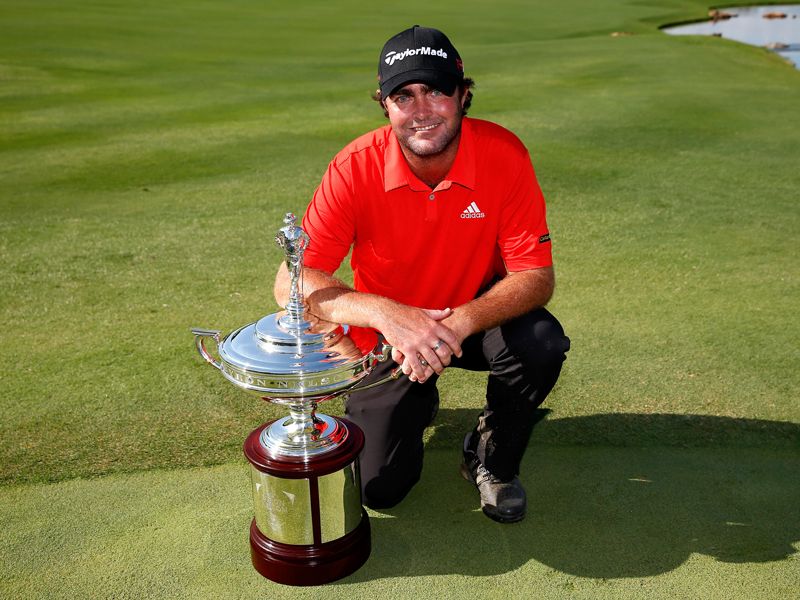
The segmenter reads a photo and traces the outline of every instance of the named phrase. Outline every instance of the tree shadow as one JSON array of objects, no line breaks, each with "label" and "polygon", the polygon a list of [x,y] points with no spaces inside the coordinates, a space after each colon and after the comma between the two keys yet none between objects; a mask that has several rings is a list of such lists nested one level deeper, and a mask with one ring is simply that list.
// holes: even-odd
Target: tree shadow
[{"label": "tree shadow", "polygon": [[[792,544],[800,541],[800,424],[699,416],[630,414],[593,416],[547,421],[537,426],[537,434],[565,445],[535,443],[528,449],[521,476],[529,495],[528,517],[519,524],[501,525],[488,520],[478,509],[477,491],[459,476],[460,447],[441,448],[437,443],[427,454],[422,480],[397,508],[371,513],[373,552],[367,564],[349,579],[356,582],[386,577],[447,574],[492,575],[508,572],[534,560],[571,575],[598,578],[639,577],[661,574],[679,566],[693,553],[701,553],[726,562],[765,562],[782,560],[795,552]],[[442,411],[438,421],[459,425],[474,418],[473,410]],[[747,446],[733,445],[737,438]]]}]

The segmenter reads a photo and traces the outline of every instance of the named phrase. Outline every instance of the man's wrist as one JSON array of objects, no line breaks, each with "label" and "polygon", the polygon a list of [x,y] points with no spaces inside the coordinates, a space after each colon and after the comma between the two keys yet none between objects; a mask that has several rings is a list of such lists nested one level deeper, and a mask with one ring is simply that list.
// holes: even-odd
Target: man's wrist
[{"label": "man's wrist", "polygon": [[375,295],[369,295],[370,300],[367,306],[365,307],[368,312],[371,327],[381,332],[386,331],[389,327],[389,321],[397,306],[396,302],[386,297]]},{"label": "man's wrist", "polygon": [[450,316],[443,320],[443,324],[450,328],[458,338],[462,341],[471,335],[477,332],[474,321],[469,310],[464,305],[453,310]]}]

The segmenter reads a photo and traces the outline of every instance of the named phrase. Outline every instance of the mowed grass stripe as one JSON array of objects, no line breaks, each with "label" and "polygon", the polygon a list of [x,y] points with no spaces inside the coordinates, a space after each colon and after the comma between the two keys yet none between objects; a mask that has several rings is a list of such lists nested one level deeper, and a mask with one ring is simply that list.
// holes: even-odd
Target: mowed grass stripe
[{"label": "mowed grass stripe", "polygon": [[[1,478],[4,482],[49,481],[158,467],[168,468],[238,461],[242,438],[258,423],[281,413],[236,390],[195,355],[189,327],[207,326],[229,331],[275,310],[270,284],[281,257],[271,241],[285,211],[302,212],[328,161],[345,142],[385,120],[369,99],[377,51],[387,36],[406,26],[416,6],[454,39],[478,85],[472,114],[508,125],[529,145],[548,202],[559,284],[552,306],[574,343],[550,402],[554,419],[618,412],[633,414],[685,413],[798,422],[797,319],[796,208],[799,74],[765,51],[714,39],[673,38],[656,31],[654,24],[705,13],[702,2],[656,3],[648,6],[572,1],[564,5],[468,2],[431,7],[419,2],[382,8],[351,2],[265,6],[251,2],[156,5],[100,2],[61,5],[45,2],[7,4],[1,29],[0,186],[0,324],[8,341],[0,346]],[[482,377],[454,371],[441,380],[442,408],[450,417],[429,434],[432,447],[455,447],[482,403]],[[655,437],[646,427],[634,430],[632,443],[653,444]],[[612,31],[633,31],[634,36],[611,38]]]}]

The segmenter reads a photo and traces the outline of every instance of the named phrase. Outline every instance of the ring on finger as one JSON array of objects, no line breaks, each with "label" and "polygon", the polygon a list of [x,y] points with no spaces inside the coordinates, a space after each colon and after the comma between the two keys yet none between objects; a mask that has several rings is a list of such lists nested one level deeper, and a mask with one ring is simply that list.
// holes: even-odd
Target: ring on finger
[{"label": "ring on finger", "polygon": [[433,351],[437,351],[443,344],[444,343],[442,340],[438,340],[437,342],[432,348]]},{"label": "ring on finger", "polygon": [[429,364],[424,358],[420,358],[419,361],[422,366],[425,367],[429,366]]}]

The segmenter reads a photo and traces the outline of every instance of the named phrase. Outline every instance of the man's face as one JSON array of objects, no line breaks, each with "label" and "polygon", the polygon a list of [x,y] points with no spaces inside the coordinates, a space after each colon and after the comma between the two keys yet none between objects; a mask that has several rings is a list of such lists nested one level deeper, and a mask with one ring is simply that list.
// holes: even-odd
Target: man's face
[{"label": "man's face", "polygon": [[461,94],[458,87],[451,97],[423,83],[409,83],[396,90],[384,100],[392,128],[401,146],[415,155],[421,157],[435,156],[447,149],[460,132],[463,108],[467,93]]}]

